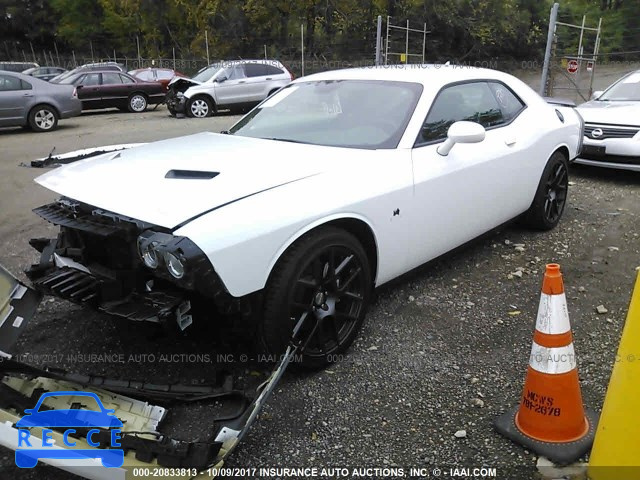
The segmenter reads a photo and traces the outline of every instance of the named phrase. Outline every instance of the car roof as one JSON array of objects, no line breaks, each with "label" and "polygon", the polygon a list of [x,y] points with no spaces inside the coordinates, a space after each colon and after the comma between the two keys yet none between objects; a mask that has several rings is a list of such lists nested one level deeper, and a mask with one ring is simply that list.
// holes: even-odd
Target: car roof
[{"label": "car roof", "polygon": [[298,78],[293,83],[318,80],[379,80],[412,82],[424,84],[436,82],[441,84],[482,78],[500,80],[505,80],[512,77],[505,73],[489,69],[468,66],[431,64],[401,64],[397,65],[389,65],[353,68],[327,71]]},{"label": "car roof", "polygon": [[21,73],[22,72],[17,72],[5,70],[0,70],[0,73],[4,75],[6,74],[12,76],[14,76],[23,80],[27,82],[32,83],[37,82],[35,83],[45,84],[49,85],[49,82],[44,81],[35,77]]}]

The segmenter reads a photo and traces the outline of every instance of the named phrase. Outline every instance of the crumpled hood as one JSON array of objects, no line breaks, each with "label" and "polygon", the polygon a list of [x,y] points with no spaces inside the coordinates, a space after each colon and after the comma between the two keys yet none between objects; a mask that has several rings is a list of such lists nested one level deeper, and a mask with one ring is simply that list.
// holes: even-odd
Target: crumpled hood
[{"label": "crumpled hood", "polygon": [[585,103],[578,106],[578,111],[587,123],[625,125],[640,125],[640,102],[608,101],[597,101],[593,100]]},{"label": "crumpled hood", "polygon": [[[316,175],[332,168],[339,168],[340,164],[334,148],[299,144],[204,132],[189,136],[160,141],[118,152],[103,155],[63,166],[36,178],[37,183],[64,196],[110,211],[167,228],[173,228],[199,214],[256,193]],[[352,157],[358,157],[362,152],[350,150]],[[208,172],[205,176],[211,178],[198,178],[198,172]]]},{"label": "crumpled hood", "polygon": [[171,90],[179,92],[183,92],[192,87],[202,85],[202,82],[197,81],[189,78],[174,76],[169,82],[167,88]]}]

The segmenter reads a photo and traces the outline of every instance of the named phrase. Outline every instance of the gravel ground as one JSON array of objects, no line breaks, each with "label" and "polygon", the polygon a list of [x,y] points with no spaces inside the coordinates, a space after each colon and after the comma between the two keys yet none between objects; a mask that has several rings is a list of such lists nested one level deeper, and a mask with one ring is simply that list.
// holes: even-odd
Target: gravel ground
[{"label": "gravel ground", "polygon": [[[576,166],[571,171],[570,201],[560,225],[553,232],[537,233],[509,225],[379,290],[359,338],[340,362],[317,373],[287,373],[246,439],[231,458],[229,466],[408,467],[442,468],[485,466],[497,468],[498,478],[534,478],[536,456],[493,432],[492,420],[519,400],[528,359],[545,263],[559,262],[563,270],[585,404],[597,410],[601,408],[640,257],[640,175]],[[16,130],[0,130],[2,153],[0,161],[0,237],[3,243],[0,262],[16,274],[35,257],[26,241],[33,236],[53,235],[56,229],[41,221],[29,210],[55,197],[30,181],[42,171],[18,167],[18,163],[48,154],[54,144],[59,152],[103,144],[153,140],[201,131],[226,129],[238,117],[224,116],[203,120],[169,118],[164,108],[138,116],[111,112],[88,115],[63,122],[59,132],[37,135]],[[169,364],[147,361],[128,361],[123,364],[75,362],[67,356],[80,353],[155,354],[212,351],[211,338],[195,327],[177,338],[151,325],[130,324],[53,299],[46,299],[21,340],[20,348],[37,365],[48,355],[62,355],[61,368],[128,378],[199,380],[211,378],[211,366],[202,362]],[[60,480],[77,477],[46,467],[23,471],[14,466],[13,453],[0,448],[0,478]],[[183,413],[188,417],[174,427],[176,436],[195,438],[206,436],[208,405],[198,405]],[[606,314],[595,312],[598,305],[606,306]],[[453,435],[460,430],[467,431],[463,439]]]}]

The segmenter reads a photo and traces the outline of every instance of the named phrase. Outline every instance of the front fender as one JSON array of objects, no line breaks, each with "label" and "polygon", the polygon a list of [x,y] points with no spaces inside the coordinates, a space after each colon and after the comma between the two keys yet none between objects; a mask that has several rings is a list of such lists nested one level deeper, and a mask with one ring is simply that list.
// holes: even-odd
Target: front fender
[{"label": "front fender", "polygon": [[316,220],[306,225],[297,231],[283,244],[273,256],[268,268],[269,272],[270,273],[287,249],[294,243],[304,235],[314,229],[327,224],[340,220],[357,220],[367,225],[373,236],[376,249],[376,257],[379,256],[377,239],[375,233],[372,223],[366,218],[359,214],[351,212],[347,212],[343,213],[337,213]]}]

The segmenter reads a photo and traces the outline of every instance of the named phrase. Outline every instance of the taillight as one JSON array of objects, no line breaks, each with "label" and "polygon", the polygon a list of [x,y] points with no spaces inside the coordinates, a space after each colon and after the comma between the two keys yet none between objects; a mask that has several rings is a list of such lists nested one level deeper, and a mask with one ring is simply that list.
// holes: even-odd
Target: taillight
[{"label": "taillight", "polygon": [[295,75],[287,68],[285,66],[286,71],[289,73],[291,80],[292,82],[295,78]]},{"label": "taillight", "polygon": [[75,86],[72,94],[72,98],[77,98],[78,94],[77,96],[77,89]]}]

